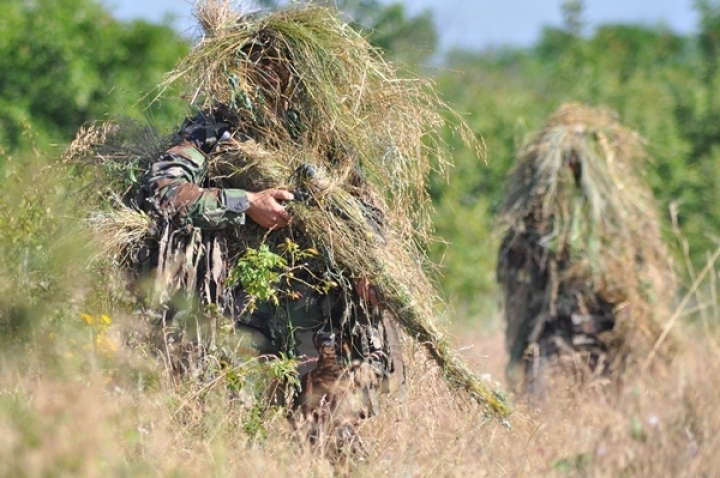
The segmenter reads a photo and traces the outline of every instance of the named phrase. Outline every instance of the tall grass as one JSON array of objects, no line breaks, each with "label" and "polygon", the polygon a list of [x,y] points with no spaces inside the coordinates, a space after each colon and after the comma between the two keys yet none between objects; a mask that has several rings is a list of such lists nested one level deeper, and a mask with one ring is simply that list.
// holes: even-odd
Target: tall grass
[{"label": "tall grass", "polygon": [[[34,357],[4,357],[0,385],[0,475],[5,476],[255,476],[258,470],[278,476],[335,476],[338,471],[349,471],[354,476],[703,476],[713,476],[720,464],[717,452],[720,419],[714,409],[720,384],[718,365],[709,358],[718,356],[718,347],[703,338],[689,334],[697,345],[685,349],[663,376],[630,376],[621,391],[611,394],[597,390],[560,387],[542,403],[519,405],[509,429],[494,421],[487,422],[476,407],[456,408],[438,374],[418,366],[409,378],[409,388],[403,404],[386,404],[386,413],[365,422],[359,431],[364,440],[364,455],[336,460],[303,446],[281,416],[266,416],[264,439],[248,433],[248,417],[219,394],[178,413],[179,405],[188,401],[187,389],[169,386],[155,366],[145,362],[147,376],[140,373],[138,367],[118,358],[97,368],[89,365],[96,360],[89,352],[80,359],[61,356],[53,368]],[[499,350],[500,336],[466,331],[465,343],[492,355],[481,366],[501,374],[504,356]],[[40,365],[28,374],[28,362]]]},{"label": "tall grass", "polygon": [[[720,416],[715,411],[720,382],[717,288],[717,264],[712,260],[699,286],[690,290],[692,298],[674,323],[682,347],[671,365],[654,368],[652,375],[630,370],[618,390],[601,383],[586,385],[559,383],[544,400],[525,404],[518,397],[509,428],[487,417],[481,408],[469,401],[457,403],[435,365],[410,340],[406,343],[409,366],[406,394],[385,399],[383,414],[364,421],[359,430],[364,446],[356,455],[339,457],[308,447],[289,425],[280,410],[253,406],[252,400],[230,389],[228,380],[214,385],[174,381],[165,363],[157,359],[144,344],[142,325],[115,279],[89,263],[96,246],[58,182],[59,170],[31,156],[5,161],[0,176],[0,258],[4,272],[0,282],[0,476],[17,477],[56,476],[91,477],[101,476],[168,477],[272,475],[300,477],[351,476],[715,476],[720,466]],[[467,360],[478,371],[489,372],[488,381],[502,380],[506,357],[500,326],[475,329],[470,321],[462,321],[453,330]]]}]

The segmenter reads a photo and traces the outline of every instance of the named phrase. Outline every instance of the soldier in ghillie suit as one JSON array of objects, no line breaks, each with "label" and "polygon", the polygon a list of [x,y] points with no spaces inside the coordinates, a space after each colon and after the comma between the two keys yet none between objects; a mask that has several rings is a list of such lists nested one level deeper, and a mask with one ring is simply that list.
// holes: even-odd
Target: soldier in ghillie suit
[{"label": "soldier in ghillie suit", "polygon": [[[230,341],[223,344],[225,352],[237,356],[282,356],[299,359],[300,386],[295,403],[309,422],[313,436],[320,434],[319,426],[329,417],[343,422],[340,430],[345,440],[352,439],[351,419],[373,416],[379,412],[378,391],[390,389],[390,378],[396,390],[403,379],[402,359],[394,323],[386,321],[376,290],[361,278],[351,278],[344,286],[352,285],[352,289],[329,288],[304,266],[294,271],[293,278],[280,285],[274,300],[258,300],[230,277],[228,254],[239,257],[229,244],[238,229],[251,227],[257,236],[269,238],[292,222],[291,201],[312,201],[307,190],[266,189],[255,192],[235,187],[224,187],[222,178],[208,177],[208,161],[218,147],[249,140],[252,129],[244,130],[241,118],[226,105],[220,104],[186,120],[175,137],[174,143],[145,174],[131,205],[154,218],[156,237],[146,237],[145,245],[133,257],[139,280],[154,274],[158,284],[161,325],[166,332],[169,348],[180,347],[176,352],[183,353],[182,337],[189,335],[201,341],[195,332],[207,306],[232,320],[235,326]],[[370,213],[366,218],[382,242],[382,219],[377,210],[357,198]],[[178,372],[187,372],[188,365],[181,356],[173,355],[173,364]],[[292,241],[308,246],[311,242],[296,230]],[[187,308],[195,300],[203,305],[193,312]],[[303,174],[319,174],[304,167]],[[335,410],[342,405],[344,416]]]},{"label": "soldier in ghillie suit", "polygon": [[641,136],[619,124],[615,114],[608,110],[567,103],[551,116],[540,133],[518,154],[517,163],[511,174],[501,214],[504,237],[498,256],[498,280],[503,287],[506,324],[506,342],[509,354],[508,379],[515,386],[531,393],[543,391],[552,370],[563,370],[582,381],[596,377],[618,379],[631,364],[639,364],[659,350],[668,351],[659,326],[669,309],[673,288],[673,276],[650,189],[642,180],[641,166],[646,157]]},{"label": "soldier in ghillie suit", "polygon": [[[432,268],[423,251],[432,236],[426,178],[432,170],[447,165],[440,135],[447,116],[458,120],[454,127],[481,156],[481,148],[465,123],[440,101],[428,80],[402,77],[365,40],[328,8],[300,8],[244,17],[216,1],[198,7],[197,14],[206,35],[168,77],[160,90],[182,80],[195,109],[173,140],[151,158],[113,145],[122,129],[108,124],[82,131],[68,153],[68,157],[88,157],[111,173],[101,178],[117,196],[131,197],[131,215],[111,201],[103,205],[102,234],[122,231],[116,262],[130,262],[140,278],[152,274],[161,321],[170,331],[183,329],[188,317],[203,315],[233,324],[235,350],[300,357],[313,354],[317,361],[306,365],[296,405],[311,422],[323,422],[350,403],[356,417],[366,417],[377,412],[377,390],[399,388],[403,381],[402,361],[394,328],[400,324],[439,363],[447,379],[492,413],[507,416],[508,405],[455,353],[435,323],[438,295],[427,271]],[[116,171],[124,169],[126,178],[136,178],[138,170],[147,171],[141,183],[121,181]],[[144,227],[128,231],[129,222]],[[352,394],[352,400],[337,399]]]}]

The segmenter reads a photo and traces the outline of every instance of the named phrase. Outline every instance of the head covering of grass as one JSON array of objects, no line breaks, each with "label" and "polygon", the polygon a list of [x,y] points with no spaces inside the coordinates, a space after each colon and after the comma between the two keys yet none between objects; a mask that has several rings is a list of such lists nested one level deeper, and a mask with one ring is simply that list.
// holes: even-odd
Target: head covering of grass
[{"label": "head covering of grass", "polygon": [[[268,233],[251,222],[238,230],[226,232],[229,264],[248,248],[284,243],[287,238],[320,251],[320,260],[310,261],[318,278],[330,274],[350,290],[349,278],[364,278],[378,289],[387,308],[391,309],[412,337],[424,343],[449,378],[494,413],[507,415],[507,405],[454,353],[435,322],[439,296],[430,275],[432,269],[423,251],[432,234],[429,216],[430,201],[426,188],[427,175],[434,169],[442,172],[448,162],[440,134],[445,124],[453,128],[482,156],[484,151],[464,122],[438,98],[429,79],[400,76],[365,39],[340,19],[333,9],[314,7],[292,8],[269,14],[242,15],[231,9],[229,3],[209,2],[199,6],[196,13],[205,35],[160,87],[161,92],[178,81],[187,84],[191,107],[219,111],[238,128],[237,140],[221,143],[209,160],[209,176],[214,186],[242,188],[253,191],[269,188],[289,189],[306,198],[288,205],[294,218],[290,227]],[[105,155],[104,164],[114,163],[113,155]]]},{"label": "head covering of grass", "polygon": [[[429,80],[421,78],[402,78],[363,37],[338,18],[334,10],[317,7],[293,8],[270,14],[241,16],[224,4],[211,3],[198,7],[197,16],[206,33],[196,47],[167,78],[166,85],[181,80],[189,85],[188,95],[205,107],[211,108],[218,104],[228,105],[247,134],[272,153],[273,160],[286,168],[308,163],[324,166],[330,172],[334,187],[345,187],[353,182],[353,175],[362,174],[362,180],[390,200],[389,208],[402,210],[412,224],[413,235],[425,240],[429,231],[428,208],[430,204],[425,188],[425,180],[431,168],[444,169],[447,162],[438,132],[446,122],[442,114],[449,111],[436,95]],[[462,126],[458,131],[473,143],[471,132]]]},{"label": "head covering of grass", "polygon": [[610,307],[616,323],[613,332],[602,339],[616,365],[626,364],[628,359],[637,358],[648,352],[659,336],[658,322],[667,311],[668,299],[672,297],[673,277],[651,191],[644,181],[643,172],[647,159],[642,138],[637,133],[622,126],[615,114],[607,110],[578,104],[566,104],[550,117],[538,135],[519,152],[515,168],[511,173],[500,217],[504,238],[499,254],[498,277],[504,288],[508,346],[513,360],[517,360],[533,342],[544,325],[557,319],[564,301],[597,313],[604,306]]}]

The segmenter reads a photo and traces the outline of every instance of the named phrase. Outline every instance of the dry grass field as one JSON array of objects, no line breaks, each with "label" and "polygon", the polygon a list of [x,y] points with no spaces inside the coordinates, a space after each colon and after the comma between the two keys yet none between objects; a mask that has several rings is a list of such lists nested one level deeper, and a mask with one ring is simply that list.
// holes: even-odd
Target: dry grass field
[{"label": "dry grass field", "polygon": [[[408,343],[407,393],[384,403],[384,413],[365,421],[358,431],[364,446],[353,455],[332,455],[305,445],[294,433],[281,410],[258,407],[243,394],[238,379],[227,373],[203,382],[173,380],[164,364],[137,343],[138,317],[117,306],[124,300],[112,278],[86,268],[93,249],[68,211],[56,209],[63,202],[42,191],[57,191],[39,182],[15,181],[11,175],[0,201],[0,268],[0,461],[0,477],[252,477],[256,476],[291,477],[370,476],[437,477],[464,476],[513,477],[564,476],[715,477],[720,469],[720,415],[716,409],[720,388],[720,334],[713,327],[720,319],[716,290],[718,273],[713,266],[693,295],[676,325],[679,349],[674,361],[645,373],[630,369],[617,389],[597,382],[581,386],[557,384],[549,396],[531,403],[511,395],[514,412],[507,425],[485,416],[477,406],[448,389],[432,362]],[[492,318],[468,317],[447,325],[453,343],[477,373],[503,385],[506,356],[500,316]]]},{"label": "dry grass field", "polygon": [[[115,335],[134,321],[133,317],[108,319],[113,322],[99,332],[88,323],[64,337],[32,337],[32,346],[4,351],[0,375],[0,476],[16,477],[59,476],[93,477],[98,476],[292,476],[296,477],[353,476],[486,476],[490,477],[581,476],[718,476],[720,416],[715,409],[720,388],[719,346],[713,334],[683,331],[683,347],[673,364],[649,375],[629,374],[617,390],[597,383],[582,387],[557,385],[549,396],[530,404],[513,396],[515,411],[509,426],[485,417],[476,406],[454,398],[434,369],[419,351],[407,350],[413,356],[405,398],[386,402],[384,414],[365,421],[359,431],[363,449],[351,455],[331,455],[302,444],[280,412],[255,413],[239,401],[229,401],[223,387],[213,383],[199,388],[169,380],[161,363],[123,347]],[[454,327],[454,341],[477,370],[502,383],[505,361],[501,325],[487,320],[482,328],[469,323]]]}]

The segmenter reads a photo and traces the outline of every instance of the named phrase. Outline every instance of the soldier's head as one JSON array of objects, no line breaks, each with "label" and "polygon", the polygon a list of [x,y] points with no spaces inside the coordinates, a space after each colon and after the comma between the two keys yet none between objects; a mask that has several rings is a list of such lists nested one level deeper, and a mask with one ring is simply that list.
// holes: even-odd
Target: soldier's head
[{"label": "soldier's head", "polygon": [[267,101],[273,103],[276,108],[287,109],[293,95],[293,91],[296,87],[292,72],[292,67],[288,52],[278,44],[278,40],[271,31],[261,31],[241,49],[248,61],[248,76],[251,81],[262,90]]}]

